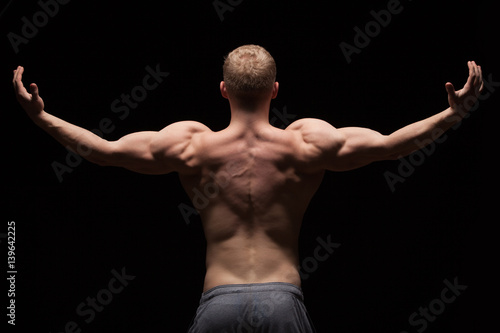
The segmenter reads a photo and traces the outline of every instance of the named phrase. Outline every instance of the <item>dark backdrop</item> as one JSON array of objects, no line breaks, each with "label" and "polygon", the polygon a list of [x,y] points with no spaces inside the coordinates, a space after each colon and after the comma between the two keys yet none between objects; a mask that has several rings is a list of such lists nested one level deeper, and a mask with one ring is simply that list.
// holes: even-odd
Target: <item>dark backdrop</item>
[{"label": "dark backdrop", "polygon": [[[277,128],[304,117],[319,117],[337,126],[365,126],[387,134],[407,124],[429,116],[448,107],[444,84],[450,80],[459,89],[466,81],[468,59],[482,65],[485,78],[490,82],[479,109],[437,144],[402,161],[381,162],[351,172],[327,174],[305,217],[300,244],[305,303],[319,332],[476,332],[493,311],[495,285],[489,282],[495,264],[493,235],[497,214],[485,216],[488,198],[497,198],[493,150],[486,145],[492,142],[490,123],[500,78],[493,57],[498,39],[493,2],[469,1],[392,1],[225,1],[126,2],[40,1],[7,2],[0,17],[2,57],[2,190],[4,194],[1,233],[7,233],[7,222],[16,221],[16,332],[30,328],[42,332],[185,332],[194,314],[202,289],[204,269],[204,239],[198,215],[183,216],[179,207],[192,206],[175,175],[146,176],[115,168],[102,168],[77,159],[32,123],[16,103],[11,88],[12,71],[18,64],[26,67],[24,83],[37,82],[48,112],[86,128],[104,130],[106,139],[115,140],[130,132],[160,129],[173,122],[188,119],[200,121],[217,131],[228,125],[230,108],[219,92],[223,56],[236,47],[248,43],[260,44],[269,50],[278,64],[279,97],[272,103],[271,120]],[[8,284],[3,282],[2,325],[6,322]],[[2,270],[7,275],[7,239],[2,238]],[[328,257],[314,257],[316,247],[330,242]],[[149,90],[143,88],[145,76],[152,71],[164,72],[157,80],[147,79]],[[357,47],[348,61],[339,45]],[[92,297],[106,303],[91,310]],[[125,273],[124,287],[113,277]],[[449,291],[445,280],[461,289]],[[355,27],[372,35],[362,37]],[[376,23],[372,10],[382,23]]]}]

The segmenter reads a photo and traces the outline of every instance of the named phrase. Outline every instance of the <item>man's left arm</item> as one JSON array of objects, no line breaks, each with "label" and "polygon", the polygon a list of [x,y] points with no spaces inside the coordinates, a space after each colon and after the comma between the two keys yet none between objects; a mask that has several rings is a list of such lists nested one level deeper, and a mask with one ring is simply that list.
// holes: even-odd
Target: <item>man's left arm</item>
[{"label": "man's left arm", "polygon": [[181,155],[191,143],[192,138],[194,134],[209,129],[205,126],[195,122],[180,122],[169,125],[159,132],[148,131],[129,134],[116,141],[108,141],[85,129],[65,121],[44,111],[44,103],[39,94],[37,84],[31,83],[29,94],[22,82],[23,67],[19,66],[14,72],[13,83],[17,99],[33,122],[57,140],[60,144],[93,163],[103,166],[113,166],[122,167],[137,172],[147,174],[164,174],[174,171],[186,171]]}]

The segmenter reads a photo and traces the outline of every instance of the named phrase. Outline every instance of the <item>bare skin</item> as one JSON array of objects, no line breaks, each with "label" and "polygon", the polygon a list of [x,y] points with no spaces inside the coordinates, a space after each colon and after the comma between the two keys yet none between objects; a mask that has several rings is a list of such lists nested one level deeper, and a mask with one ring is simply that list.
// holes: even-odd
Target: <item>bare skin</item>
[{"label": "bare skin", "polygon": [[[451,83],[445,83],[450,107],[435,115],[407,126],[389,135],[383,135],[370,129],[355,127],[337,129],[320,119],[299,119],[283,130],[268,124],[270,101],[277,96],[279,85],[275,82],[272,91],[262,94],[252,106],[246,105],[227,92],[224,81],[219,84],[222,96],[228,99],[231,107],[231,123],[225,130],[214,132],[201,123],[190,121],[174,123],[157,132],[140,132],[131,134],[111,143],[84,129],[64,121],[46,112],[36,84],[30,84],[30,94],[22,84],[23,67],[19,66],[14,72],[13,83],[17,99],[28,115],[35,123],[62,144],[94,163],[105,166],[116,166],[146,174],[162,174],[177,172],[184,188],[200,213],[207,243],[205,291],[218,285],[275,282],[286,282],[301,286],[298,270],[298,238],[304,212],[322,180],[325,171],[345,171],[361,167],[376,161],[397,159],[422,148],[421,142],[429,143],[461,120],[476,101],[483,87],[481,67],[469,61],[469,77],[463,88],[456,91]],[[209,200],[201,203],[195,193],[204,193]]]}]

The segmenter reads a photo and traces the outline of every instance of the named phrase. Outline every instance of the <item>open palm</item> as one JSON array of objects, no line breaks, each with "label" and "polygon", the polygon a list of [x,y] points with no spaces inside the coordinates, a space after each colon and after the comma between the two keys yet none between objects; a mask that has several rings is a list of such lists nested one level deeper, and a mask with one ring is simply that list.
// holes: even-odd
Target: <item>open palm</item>
[{"label": "open palm", "polygon": [[22,76],[24,69],[21,65],[15,71],[14,69],[13,83],[16,96],[17,100],[30,117],[35,117],[39,115],[44,109],[44,103],[42,99],[38,93],[38,87],[35,83],[30,84],[30,94],[24,86],[22,82]]},{"label": "open palm", "polygon": [[483,88],[483,83],[481,67],[477,65],[474,61],[468,61],[469,72],[469,76],[467,81],[462,89],[456,91],[452,83],[448,82],[446,83],[445,87],[448,93],[448,100],[451,108],[454,109],[458,112],[468,112],[474,105],[478,99],[479,95]]}]

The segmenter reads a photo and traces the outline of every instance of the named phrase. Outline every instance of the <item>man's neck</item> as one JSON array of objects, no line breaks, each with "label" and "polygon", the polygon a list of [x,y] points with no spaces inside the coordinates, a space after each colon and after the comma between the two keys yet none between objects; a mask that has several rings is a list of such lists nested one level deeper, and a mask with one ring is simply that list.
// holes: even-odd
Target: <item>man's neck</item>
[{"label": "man's neck", "polygon": [[260,128],[263,126],[269,125],[269,113],[270,103],[264,103],[254,107],[250,108],[246,107],[242,107],[231,102],[231,117],[230,126],[233,127],[244,128],[242,129],[250,130]]}]

